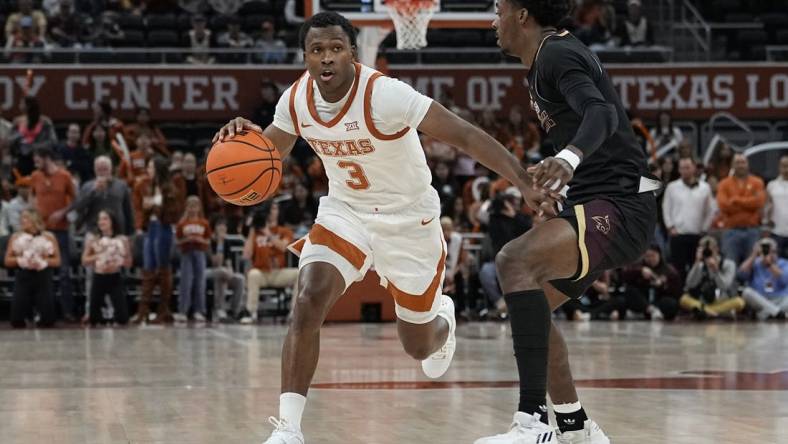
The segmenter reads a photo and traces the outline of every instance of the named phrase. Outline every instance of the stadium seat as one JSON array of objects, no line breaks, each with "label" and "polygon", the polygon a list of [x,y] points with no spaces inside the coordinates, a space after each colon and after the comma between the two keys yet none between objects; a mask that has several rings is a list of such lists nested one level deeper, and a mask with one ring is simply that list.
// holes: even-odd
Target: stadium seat
[{"label": "stadium seat", "polygon": [[214,31],[215,35],[226,30],[230,18],[226,16],[222,15],[216,15],[210,19],[209,24],[209,28]]},{"label": "stadium seat", "polygon": [[754,47],[763,46],[768,42],[768,37],[766,31],[762,30],[743,30],[738,32],[737,39],[742,60],[757,60],[761,54]]},{"label": "stadium seat", "polygon": [[157,30],[148,32],[147,41],[149,47],[177,47],[180,43],[180,39],[178,35],[175,31],[167,30]]},{"label": "stadium seat", "polygon": [[202,139],[197,139],[193,144],[193,151],[198,158],[199,159],[202,155],[203,149],[210,147],[213,143],[212,138],[204,138]]},{"label": "stadium seat", "polygon": [[145,25],[142,17],[138,15],[130,14],[125,14],[118,16],[117,21],[118,25],[124,30],[139,30],[144,29]]},{"label": "stadium seat", "polygon": [[162,122],[158,127],[168,140],[171,139],[189,139],[192,134],[190,126],[185,124],[179,123]]},{"label": "stadium seat", "polygon": [[264,15],[257,14],[253,15],[244,16],[242,20],[242,30],[247,33],[253,34],[259,32],[262,22],[266,19],[270,19],[270,16]]},{"label": "stadium seat", "polygon": [[191,22],[192,18],[190,14],[182,14],[177,17],[176,22],[176,26],[179,31],[186,31],[190,30],[192,26]]},{"label": "stadium seat", "polygon": [[737,12],[742,10],[740,0],[715,0],[708,5],[708,6],[704,8],[703,15],[712,21],[722,21],[727,14]]},{"label": "stadium seat", "polygon": [[729,13],[725,15],[724,20],[727,23],[746,23],[755,22],[753,14],[744,12],[736,12],[734,13]]},{"label": "stadium seat", "polygon": [[214,136],[216,132],[225,122],[220,123],[208,122],[200,122],[192,125],[191,132],[191,137],[193,140],[210,139]]},{"label": "stadium seat", "polygon": [[758,20],[764,24],[765,30],[769,36],[769,41],[776,41],[777,33],[781,30],[788,24],[788,14],[784,13],[771,13],[762,15]]},{"label": "stadium seat", "polygon": [[117,63],[134,64],[138,64],[155,63],[160,62],[160,58],[156,58],[157,54],[150,54],[143,52],[138,52],[136,53],[119,53],[115,55]]},{"label": "stadium seat", "polygon": [[386,57],[390,64],[413,64],[418,63],[418,59],[419,55],[417,52],[399,52],[397,53],[388,53]]},{"label": "stadium seat", "polygon": [[451,33],[451,30],[437,29],[429,29],[427,33],[427,41],[430,46],[437,47],[451,46],[452,44],[456,44],[454,37]]},{"label": "stadium seat", "polygon": [[121,47],[143,47],[145,40],[145,36],[143,32],[138,30],[125,30],[123,39],[116,43],[116,46]]},{"label": "stadium seat", "polygon": [[171,14],[151,14],[146,17],[147,28],[150,30],[169,30],[173,31],[177,29],[177,20],[175,15]]},{"label": "stadium seat", "polygon": [[167,140],[167,146],[170,151],[190,151],[193,144],[186,139],[179,139],[171,138]]},{"label": "stadium seat", "polygon": [[464,30],[462,31],[458,30],[450,33],[452,38],[447,46],[462,47],[478,47],[483,46],[484,40],[483,32],[476,30]]},{"label": "stadium seat", "polygon": [[297,30],[284,30],[279,36],[284,42],[288,48],[297,48],[299,44],[298,38],[299,39]]},{"label": "stadium seat", "polygon": [[110,50],[105,51],[97,52],[83,52],[79,54],[79,62],[83,64],[110,64],[117,63],[116,56],[118,55]]},{"label": "stadium seat", "polygon": [[238,12],[238,16],[255,15],[273,15],[276,11],[275,6],[271,0],[262,1],[258,0],[253,0],[243,5]]},{"label": "stadium seat", "polygon": [[456,12],[463,12],[483,10],[489,10],[493,4],[493,0],[443,0],[441,3],[441,9],[445,11]]},{"label": "stadium seat", "polygon": [[497,46],[497,36],[495,31],[493,30],[488,30],[484,31],[484,37],[482,46],[488,46],[493,47]]}]

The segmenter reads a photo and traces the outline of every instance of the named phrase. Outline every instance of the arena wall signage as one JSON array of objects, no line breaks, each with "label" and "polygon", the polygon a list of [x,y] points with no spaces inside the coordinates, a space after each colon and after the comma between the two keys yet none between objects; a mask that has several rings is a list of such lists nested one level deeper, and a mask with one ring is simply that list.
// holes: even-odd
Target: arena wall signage
[{"label": "arena wall signage", "polygon": [[[92,114],[91,104],[102,98],[110,99],[120,117],[129,116],[138,104],[150,106],[154,119],[221,121],[236,115],[249,115],[260,102],[258,90],[261,79],[269,78],[285,89],[303,70],[290,67],[261,67],[179,66],[167,68],[126,66],[54,66],[35,65],[29,91],[42,99],[44,112],[57,120],[89,120]],[[744,119],[773,119],[788,118],[788,64],[708,65],[687,65],[609,66],[611,75],[626,107],[644,117],[652,117],[661,109],[670,109],[678,119],[706,119],[716,111],[728,111]],[[433,97],[440,97],[447,91],[457,104],[475,110],[490,108],[500,110],[517,103],[528,104],[524,70],[517,66],[441,66],[395,66],[391,73]],[[0,67],[0,113],[7,117],[15,114],[26,85],[26,67],[6,66]]]}]

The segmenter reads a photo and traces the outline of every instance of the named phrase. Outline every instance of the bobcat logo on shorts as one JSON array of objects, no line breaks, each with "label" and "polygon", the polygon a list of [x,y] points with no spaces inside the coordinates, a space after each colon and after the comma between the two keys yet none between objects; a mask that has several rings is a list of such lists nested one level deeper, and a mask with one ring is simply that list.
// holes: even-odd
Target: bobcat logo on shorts
[{"label": "bobcat logo on shorts", "polygon": [[609,214],[604,216],[592,216],[592,218],[596,224],[596,229],[606,235],[610,232],[611,226],[610,228]]}]

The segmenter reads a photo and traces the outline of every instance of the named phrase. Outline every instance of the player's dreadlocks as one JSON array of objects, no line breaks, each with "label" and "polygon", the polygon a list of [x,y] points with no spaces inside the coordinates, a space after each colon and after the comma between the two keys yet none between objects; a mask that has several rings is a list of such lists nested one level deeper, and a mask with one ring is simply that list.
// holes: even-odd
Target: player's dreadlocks
[{"label": "player's dreadlocks", "polygon": [[511,1],[528,10],[528,14],[533,17],[541,26],[546,27],[548,26],[555,27],[568,15],[573,11],[575,3],[574,0],[511,0]]}]

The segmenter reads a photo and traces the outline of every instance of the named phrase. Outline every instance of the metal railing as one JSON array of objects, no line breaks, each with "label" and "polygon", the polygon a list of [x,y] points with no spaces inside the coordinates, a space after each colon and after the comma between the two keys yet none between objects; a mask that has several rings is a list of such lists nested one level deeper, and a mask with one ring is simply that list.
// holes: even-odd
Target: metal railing
[{"label": "metal railing", "polygon": [[784,61],[788,61],[788,45],[766,45],[766,53],[767,61],[773,62]]},{"label": "metal railing", "polygon": [[695,60],[710,60],[712,49],[712,29],[710,25],[702,16],[696,7],[688,0],[682,0],[680,8],[680,22],[673,25],[675,30],[686,30],[694,40],[695,46]]},{"label": "metal railing", "polygon": [[[288,49],[275,59],[265,53],[259,48],[212,48],[207,51],[194,52],[191,48],[175,47],[140,48],[58,48],[15,48],[0,52],[0,60],[8,64],[44,63],[77,64],[201,64],[221,63],[226,64],[256,64],[263,63],[289,65],[299,65],[303,64],[302,51],[295,49]],[[386,49],[385,54],[390,58],[390,63],[427,64],[433,63],[444,64],[455,62],[483,64],[501,64],[519,62],[505,55],[496,47],[432,48],[428,47],[416,51],[408,50]],[[673,48],[661,46],[650,47],[614,48],[594,49],[600,58],[618,62],[666,62],[672,60]]]},{"label": "metal railing", "polygon": [[[240,64],[259,63],[268,58],[268,63],[300,63],[301,50],[287,49],[273,55],[260,48],[212,48],[208,50],[195,51],[187,47],[158,47],[154,48],[134,47],[67,48],[53,47],[46,48],[12,48],[4,50],[0,53],[7,63],[152,63],[189,63],[188,58],[192,56],[196,60],[203,60],[221,63],[235,63]],[[283,61],[277,62],[278,58]]]}]

